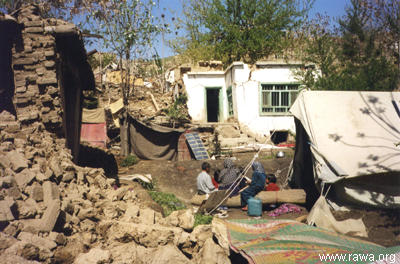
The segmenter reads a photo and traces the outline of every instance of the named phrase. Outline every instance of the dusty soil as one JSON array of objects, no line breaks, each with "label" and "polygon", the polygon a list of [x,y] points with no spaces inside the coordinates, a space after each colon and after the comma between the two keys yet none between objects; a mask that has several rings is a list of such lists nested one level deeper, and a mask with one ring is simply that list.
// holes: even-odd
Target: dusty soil
[{"label": "dusty soil", "polygon": [[[191,160],[193,161],[180,161],[176,162],[168,161],[151,161],[143,160],[130,168],[128,173],[151,174],[156,183],[156,185],[161,191],[173,193],[179,198],[186,202],[190,200],[197,190],[196,183],[196,177],[201,171],[201,165],[203,161]],[[279,159],[272,159],[270,156],[270,152],[261,152],[258,159],[263,165],[267,173],[273,173],[277,176],[279,185],[284,186],[287,176],[288,168],[291,160],[290,153],[287,157]],[[245,167],[253,157],[255,153],[244,153],[235,155],[235,165]],[[218,160],[208,160],[212,167],[211,174],[212,176],[216,169],[223,169],[223,159]],[[251,169],[245,176],[251,177]]]},{"label": "dusty soil", "polygon": [[[137,164],[129,168],[127,173],[147,173],[151,174],[156,183],[157,188],[164,192],[173,193],[184,202],[188,205],[190,200],[196,191],[196,178],[201,169],[201,165],[202,161],[193,160],[176,162],[168,161],[141,161]],[[344,220],[350,218],[357,219],[361,217],[366,226],[369,238],[361,238],[387,247],[400,245],[400,211],[370,210],[353,210],[348,212],[333,212],[337,220]],[[279,186],[287,189],[287,178],[288,168],[294,154],[290,151],[286,151],[286,157],[282,159],[272,158],[270,152],[261,152],[258,159],[264,166],[267,173],[274,173],[277,177]],[[235,156],[235,165],[245,167],[249,161],[253,158],[254,153],[242,153],[233,155]],[[240,219],[249,218],[249,216],[238,208],[229,208],[227,219]],[[291,213],[274,218],[276,219],[295,219],[308,214],[306,208],[301,207],[302,211],[298,213]],[[216,168],[223,169],[223,159],[217,160],[208,160],[212,167],[212,174]],[[270,208],[264,208],[262,219],[274,219],[267,215]],[[246,176],[251,177],[251,169]],[[117,162],[121,159],[117,157]]]}]

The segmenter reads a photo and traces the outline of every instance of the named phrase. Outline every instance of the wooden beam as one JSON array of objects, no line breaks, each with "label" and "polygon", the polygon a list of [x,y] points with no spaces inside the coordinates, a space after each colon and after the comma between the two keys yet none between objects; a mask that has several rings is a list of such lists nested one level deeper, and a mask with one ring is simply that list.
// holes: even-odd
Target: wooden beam
[{"label": "wooden beam", "polygon": [[150,92],[147,93],[150,95],[150,96],[155,108],[157,112],[160,110],[158,105],[152,93]]},{"label": "wooden beam", "polygon": [[71,35],[78,34],[79,31],[75,25],[70,24],[70,25],[49,26],[47,26],[45,28],[45,32],[53,33],[58,34],[67,35]]},{"label": "wooden beam", "polygon": [[[255,196],[261,200],[263,204],[287,203],[306,204],[306,192],[302,189],[287,189],[289,190],[271,191],[262,191]],[[229,199],[222,204],[229,207],[241,207],[240,200],[240,194]],[[191,200],[192,205],[200,205],[205,199],[205,195],[195,195]]]}]

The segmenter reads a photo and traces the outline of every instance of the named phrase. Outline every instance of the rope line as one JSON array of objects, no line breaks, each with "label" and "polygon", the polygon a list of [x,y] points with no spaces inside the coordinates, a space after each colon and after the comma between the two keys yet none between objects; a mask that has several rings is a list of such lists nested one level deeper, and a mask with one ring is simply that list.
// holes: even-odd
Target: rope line
[{"label": "rope line", "polygon": [[[258,158],[260,151],[261,153],[262,147],[260,147],[256,154],[255,154],[251,160],[246,166],[244,170],[239,175],[231,185],[226,191],[228,194],[227,193],[221,201],[221,202],[216,205],[210,212],[206,213],[206,214],[210,215],[219,207],[225,202],[228,197],[232,194],[235,189],[240,183],[245,176],[252,165],[256,158]],[[265,144],[270,140],[271,136],[275,133],[277,129],[275,127],[274,129],[266,139],[264,143]],[[289,112],[287,112],[285,116],[289,116]]]}]

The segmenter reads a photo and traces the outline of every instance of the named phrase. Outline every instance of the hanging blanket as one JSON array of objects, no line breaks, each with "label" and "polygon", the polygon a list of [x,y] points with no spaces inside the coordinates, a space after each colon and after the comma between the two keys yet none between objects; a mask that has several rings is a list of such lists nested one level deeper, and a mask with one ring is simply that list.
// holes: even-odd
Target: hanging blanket
[{"label": "hanging blanket", "polygon": [[[241,253],[250,263],[367,263],[378,261],[381,255],[395,253],[400,251],[400,247],[385,248],[375,244],[322,229],[314,227],[296,221],[288,220],[242,219],[226,221],[229,242],[232,249],[237,252]],[[362,258],[366,258],[367,262],[361,262]],[[338,256],[346,259],[338,260]]]},{"label": "hanging blanket", "polygon": [[179,137],[185,131],[182,129],[176,129],[165,127],[150,123],[146,124],[130,116],[129,121],[130,138],[131,152],[134,152],[140,159],[155,160],[175,160],[178,152],[177,150]]},{"label": "hanging blanket", "polygon": [[107,138],[106,123],[104,122],[105,123],[95,124],[85,124],[87,123],[82,124],[81,129],[81,142],[87,142],[92,145],[101,147],[106,148]]}]

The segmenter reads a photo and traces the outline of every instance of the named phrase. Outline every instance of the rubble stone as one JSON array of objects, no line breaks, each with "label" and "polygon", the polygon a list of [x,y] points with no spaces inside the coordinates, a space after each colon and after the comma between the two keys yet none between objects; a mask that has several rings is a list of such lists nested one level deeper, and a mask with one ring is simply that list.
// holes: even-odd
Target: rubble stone
[{"label": "rubble stone", "polygon": [[[150,264],[164,264],[167,259],[169,263],[180,264],[190,264],[191,262],[190,260],[186,258],[184,254],[178,250],[175,246],[171,245],[166,245],[158,248],[156,252],[154,253],[153,258]],[[203,262],[206,263],[208,262]]]},{"label": "rubble stone", "polygon": [[49,239],[43,238],[33,234],[26,232],[22,232],[18,235],[18,239],[22,241],[30,243],[37,246],[51,250],[55,248],[57,245],[55,242]]},{"label": "rubble stone", "polygon": [[49,166],[53,172],[56,177],[58,177],[62,176],[63,172],[58,160],[56,159],[58,158],[54,157],[50,159]]},{"label": "rubble stone", "polygon": [[0,201],[0,222],[5,222],[14,220],[15,218],[12,212],[14,207],[15,207],[15,202],[11,199],[8,199]]},{"label": "rubble stone", "polygon": [[[44,195],[42,186],[38,183],[36,182],[32,185],[31,194],[30,192],[30,197],[34,199],[37,202],[43,201],[43,199]],[[38,174],[37,175],[36,173],[36,178],[38,178]],[[43,175],[42,173],[38,173],[41,175]]]},{"label": "rubble stone", "polygon": [[133,205],[129,205],[124,215],[121,220],[123,221],[130,222],[135,221],[133,220],[137,219],[139,212],[139,206]]},{"label": "rubble stone", "polygon": [[87,253],[85,253],[80,255],[75,259],[74,264],[96,264],[101,263],[105,264],[107,263],[111,263],[111,255],[109,251],[107,250],[103,250],[99,248],[93,248]]},{"label": "rubble stone", "polygon": [[11,162],[7,156],[5,155],[0,155],[0,167],[7,168],[9,168],[11,166]]},{"label": "rubble stone", "polygon": [[197,257],[197,263],[223,264],[226,264],[231,263],[226,253],[225,252],[219,245],[215,244],[212,238],[208,238],[205,242],[198,256]]},{"label": "rubble stone", "polygon": [[143,224],[129,223],[117,221],[101,221],[98,226],[99,230],[105,230],[107,234],[108,239],[126,243],[131,241],[135,241],[137,243],[146,247],[156,247],[159,245],[165,245],[169,243],[178,244],[180,236],[183,231],[182,229],[175,227],[165,227],[157,225],[147,225]]},{"label": "rubble stone", "polygon": [[185,210],[173,211],[166,219],[166,220],[170,225],[174,226],[178,226],[186,230],[192,230],[194,225],[194,221],[195,221],[193,213],[191,209],[189,209]]},{"label": "rubble stone", "polygon": [[155,211],[148,208],[144,208],[146,209],[141,209],[139,213],[139,222],[144,224],[153,225],[155,222]]},{"label": "rubble stone", "polygon": [[57,220],[60,213],[60,201],[58,200],[51,200],[53,201],[49,202],[48,206],[43,215],[40,222],[39,230],[49,232],[53,230]]},{"label": "rubble stone", "polygon": [[54,232],[50,232],[49,237],[48,235],[48,239],[53,241],[57,243],[59,245],[65,245],[66,241],[66,239],[64,235],[65,234]]},{"label": "rubble stone", "polygon": [[45,204],[48,205],[49,205],[50,202],[54,200],[59,199],[60,195],[59,190],[56,184],[52,182],[48,181],[45,181],[42,186],[43,186],[43,199]]},{"label": "rubble stone", "polygon": [[29,198],[25,201],[17,201],[19,216],[20,219],[28,218],[32,218],[36,215],[37,211],[37,206],[36,201],[31,198]]},{"label": "rubble stone", "polygon": [[0,251],[2,251],[7,248],[14,244],[14,243],[18,242],[18,240],[12,236],[5,234],[7,233],[1,232],[0,233]]},{"label": "rubble stone", "polygon": [[11,164],[11,168],[16,172],[19,172],[26,168],[28,168],[28,160],[24,157],[25,156],[15,150],[7,153],[7,157]]},{"label": "rubble stone", "polygon": [[15,179],[18,186],[20,190],[24,190],[26,186],[32,182],[35,177],[35,175],[32,171],[28,169],[24,169],[23,171],[15,175]]}]

